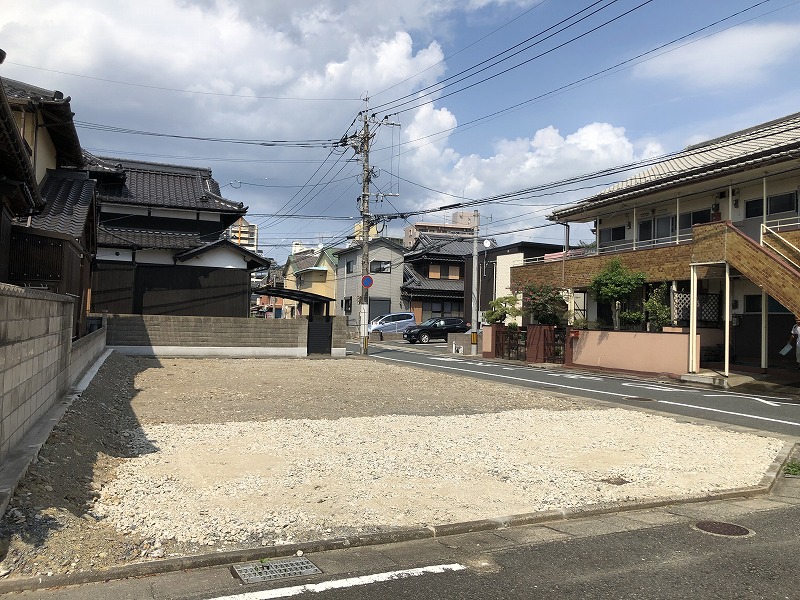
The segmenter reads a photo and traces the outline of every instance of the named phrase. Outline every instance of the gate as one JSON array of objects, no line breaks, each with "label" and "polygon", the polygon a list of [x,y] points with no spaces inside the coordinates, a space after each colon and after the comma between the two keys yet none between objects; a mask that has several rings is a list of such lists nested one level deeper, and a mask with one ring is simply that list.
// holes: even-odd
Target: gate
[{"label": "gate", "polygon": [[333,322],[327,318],[316,320],[309,320],[308,324],[307,347],[307,354],[325,354],[330,355],[332,350],[332,342]]},{"label": "gate", "polygon": [[556,327],[550,330],[545,342],[545,353],[544,362],[553,363],[564,363],[565,358],[566,332],[565,328]]},{"label": "gate", "polygon": [[527,356],[526,346],[527,334],[527,329],[520,329],[501,328],[496,330],[495,345],[496,356],[503,359],[525,361]]}]

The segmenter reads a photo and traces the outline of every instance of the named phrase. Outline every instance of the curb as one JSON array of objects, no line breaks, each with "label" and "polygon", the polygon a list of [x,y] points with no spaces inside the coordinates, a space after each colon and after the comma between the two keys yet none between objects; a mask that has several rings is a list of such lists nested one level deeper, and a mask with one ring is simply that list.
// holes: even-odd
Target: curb
[{"label": "curb", "polygon": [[367,534],[275,546],[260,547],[136,563],[102,570],[47,577],[40,576],[0,581],[0,594],[134,578],[201,568],[224,566],[236,563],[283,557],[327,551],[437,538],[486,531],[502,530],[512,527],[560,522],[575,519],[670,506],[768,495],[776,485],[783,467],[798,444],[786,442],[758,485],[721,491],[690,498],[678,496],[639,502],[631,501],[612,502],[587,506],[527,513],[494,518]]}]

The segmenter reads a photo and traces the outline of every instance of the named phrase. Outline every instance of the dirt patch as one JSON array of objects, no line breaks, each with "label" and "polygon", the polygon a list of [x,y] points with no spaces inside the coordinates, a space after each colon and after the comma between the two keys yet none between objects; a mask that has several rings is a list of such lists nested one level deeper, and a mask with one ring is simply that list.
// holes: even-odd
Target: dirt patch
[{"label": "dirt patch", "polygon": [[782,443],[778,440],[688,424],[640,412],[599,408],[596,404],[561,395],[394,365],[371,359],[147,359],[113,354],[58,426],[17,491],[0,529],[5,545],[1,572],[9,577],[90,570],[144,560],[257,545],[269,545],[616,500],[675,495],[758,483]]}]

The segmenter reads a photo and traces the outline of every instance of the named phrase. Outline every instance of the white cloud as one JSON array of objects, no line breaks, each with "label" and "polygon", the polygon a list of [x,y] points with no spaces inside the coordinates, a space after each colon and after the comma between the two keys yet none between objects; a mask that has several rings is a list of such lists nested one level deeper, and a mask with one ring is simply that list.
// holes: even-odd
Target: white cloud
[{"label": "white cloud", "polygon": [[768,25],[747,25],[738,27],[685,46],[639,65],[634,70],[635,75],[642,78],[678,81],[685,85],[706,89],[715,87],[734,88],[738,86],[755,84],[766,79],[770,71],[794,59],[800,47],[800,24],[772,24]]}]

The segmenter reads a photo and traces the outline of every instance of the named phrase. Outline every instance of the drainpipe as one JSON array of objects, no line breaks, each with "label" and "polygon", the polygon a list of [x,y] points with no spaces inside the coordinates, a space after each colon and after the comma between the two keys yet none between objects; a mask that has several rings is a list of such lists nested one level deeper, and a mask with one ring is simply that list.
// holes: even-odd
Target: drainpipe
[{"label": "drainpipe", "polygon": [[636,250],[637,244],[637,216],[636,205],[633,208],[633,216],[632,225],[633,233],[632,231],[633,237],[633,250]]},{"label": "drainpipe", "polygon": [[676,246],[679,242],[680,228],[680,198],[678,195],[676,198],[676,237],[675,242]]}]

